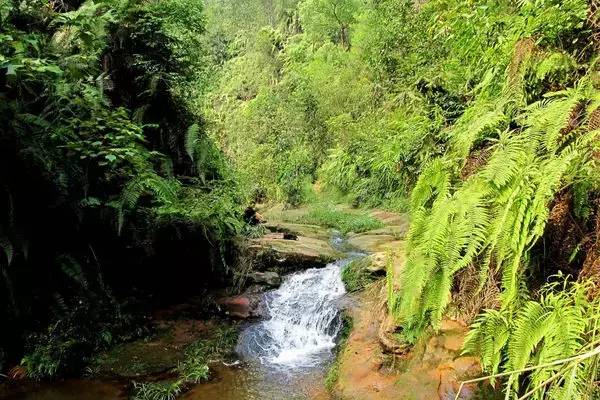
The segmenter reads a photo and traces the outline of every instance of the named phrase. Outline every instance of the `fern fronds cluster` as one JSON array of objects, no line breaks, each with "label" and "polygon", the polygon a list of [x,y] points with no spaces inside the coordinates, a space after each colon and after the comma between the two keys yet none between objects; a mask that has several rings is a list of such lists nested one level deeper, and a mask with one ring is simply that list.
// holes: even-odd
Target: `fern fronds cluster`
[{"label": "fern fronds cluster", "polygon": [[524,300],[519,304],[499,310],[488,310],[479,316],[473,325],[465,344],[465,352],[480,355],[484,371],[494,376],[501,372],[508,378],[504,381],[507,398],[528,398],[537,400],[580,399],[590,399],[597,389],[594,384],[598,377],[598,355],[593,353],[600,343],[598,340],[600,311],[600,299],[589,300],[590,282],[572,283],[559,277],[558,281],[543,286],[538,300]]},{"label": "fern fronds cluster", "polygon": [[[515,119],[521,126],[497,132],[497,137],[487,137],[486,146],[490,147],[491,155],[484,166],[464,182],[457,179],[458,169],[450,152],[445,156],[432,161],[423,171],[412,193],[411,204],[413,217],[408,239],[408,258],[401,280],[402,293],[393,310],[408,336],[414,339],[429,324],[438,325],[449,302],[454,274],[472,263],[479,266],[482,286],[487,278],[489,267],[499,269],[502,277],[502,303],[507,306],[517,299],[522,286],[521,277],[527,264],[528,250],[542,236],[549,212],[548,205],[557,191],[573,183],[584,166],[592,162],[591,154],[598,132],[586,129],[585,120],[592,110],[589,105],[599,95],[585,79],[578,88],[554,94],[526,108]],[[475,125],[481,127],[497,125],[497,114],[492,113]],[[575,128],[567,131],[573,110],[578,107],[583,107]],[[468,142],[456,142],[459,154],[469,150]]]}]

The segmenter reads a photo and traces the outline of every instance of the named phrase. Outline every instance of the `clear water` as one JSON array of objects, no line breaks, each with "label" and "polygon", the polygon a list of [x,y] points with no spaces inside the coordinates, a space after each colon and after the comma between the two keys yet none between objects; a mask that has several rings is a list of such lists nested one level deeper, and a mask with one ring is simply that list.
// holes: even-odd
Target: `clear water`
[{"label": "clear water", "polygon": [[210,383],[198,385],[182,398],[186,400],[218,399],[223,400],[295,400],[307,399],[316,400],[330,399],[324,387],[324,378],[328,367],[333,358],[337,339],[342,326],[340,307],[345,291],[341,278],[342,267],[361,254],[351,253],[347,259],[332,263],[323,268],[312,268],[286,276],[280,288],[263,294],[262,305],[267,316],[264,320],[251,323],[241,331],[236,349],[242,363],[234,367],[214,369],[214,377]]}]

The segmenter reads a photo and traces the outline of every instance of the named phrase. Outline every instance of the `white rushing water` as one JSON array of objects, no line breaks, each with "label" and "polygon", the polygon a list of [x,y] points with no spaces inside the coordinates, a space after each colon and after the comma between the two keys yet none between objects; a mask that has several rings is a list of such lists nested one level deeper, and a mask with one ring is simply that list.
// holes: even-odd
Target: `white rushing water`
[{"label": "white rushing water", "polygon": [[241,333],[238,345],[238,351],[244,358],[258,360],[263,364],[282,367],[286,369],[314,367],[329,359],[342,323],[337,302],[346,292],[341,279],[341,268],[351,260],[348,259],[329,264],[323,268],[314,268],[288,275],[278,289],[265,294],[263,305],[268,312],[270,318],[249,327]]}]

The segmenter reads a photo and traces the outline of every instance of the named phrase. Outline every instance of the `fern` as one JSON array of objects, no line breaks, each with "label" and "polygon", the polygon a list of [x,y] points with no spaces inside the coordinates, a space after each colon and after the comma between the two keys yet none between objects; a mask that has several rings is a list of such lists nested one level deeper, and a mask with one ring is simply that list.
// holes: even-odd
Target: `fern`
[{"label": "fern", "polygon": [[[573,182],[575,176],[591,159],[591,150],[597,133],[585,129],[585,112],[573,119],[573,111],[596,96],[593,88],[584,80],[576,89],[560,92],[524,109],[518,119],[523,125],[516,129],[501,132],[490,149],[491,155],[485,166],[464,182],[456,181],[457,171],[451,167],[452,152],[429,163],[420,176],[412,193],[411,204],[413,217],[408,239],[406,267],[400,277],[400,300],[394,311],[397,319],[403,326],[407,337],[414,340],[425,327],[431,324],[437,327],[448,304],[454,274],[469,265],[474,264],[480,266],[481,288],[487,278],[490,264],[501,271],[503,289],[501,298],[504,308],[518,300],[522,285],[521,277],[527,265],[529,250],[543,234],[548,217],[548,205],[559,190]],[[472,139],[469,139],[457,148],[468,151]],[[564,131],[567,126],[574,126],[569,132]]]},{"label": "fern", "polygon": [[153,173],[144,173],[133,178],[126,184],[122,192],[118,212],[117,229],[120,234],[124,223],[124,212],[127,210],[133,210],[137,205],[141,197],[145,194],[152,194],[156,202],[160,205],[170,204],[177,200],[177,193],[180,185],[178,181],[165,179]]},{"label": "fern", "polygon": [[194,161],[196,149],[199,137],[199,124],[193,124],[186,130],[185,143],[185,149],[187,154],[193,162]]},{"label": "fern", "polygon": [[12,243],[7,237],[0,235],[0,247],[4,253],[5,257],[6,257],[7,265],[11,265],[14,254],[14,248]]},{"label": "fern", "polygon": [[[589,351],[598,345],[598,319],[600,315],[600,303],[598,299],[589,300],[590,283],[572,283],[559,276],[557,282],[545,285],[542,289],[538,300],[529,300],[516,307],[499,310],[488,310],[478,317],[467,337],[464,348],[465,353],[476,354],[480,356],[484,370],[492,375],[498,375],[500,370],[504,370],[509,378],[505,383],[506,395],[525,396],[538,400],[547,399],[551,400],[589,398],[593,387],[585,384],[597,379],[596,373],[597,354],[567,362],[560,361]],[[527,367],[531,371],[524,371]]]}]

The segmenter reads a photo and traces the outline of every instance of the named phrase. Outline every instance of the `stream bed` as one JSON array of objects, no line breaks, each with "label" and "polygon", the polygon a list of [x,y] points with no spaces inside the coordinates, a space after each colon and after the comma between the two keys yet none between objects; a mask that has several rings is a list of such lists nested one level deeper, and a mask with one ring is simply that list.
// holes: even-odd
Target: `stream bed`
[{"label": "stream bed", "polygon": [[[263,293],[260,306],[266,318],[258,321],[250,321],[241,328],[236,350],[238,358],[232,365],[219,364],[211,365],[212,377],[209,382],[196,385],[179,398],[189,400],[217,399],[222,400],[270,400],[327,399],[324,383],[326,372],[334,358],[337,339],[342,328],[341,304],[345,291],[341,276],[342,267],[362,254],[346,253],[348,257],[321,268],[311,268],[287,275],[279,288]],[[94,379],[73,379],[59,382],[36,384],[13,393],[7,397],[0,398],[31,400],[103,400],[127,398],[127,383]],[[345,244],[335,237],[333,243],[338,248]]]},{"label": "stream bed", "polygon": [[351,255],[350,257],[330,264],[323,268],[313,268],[287,275],[279,288],[265,293],[261,305],[268,317],[261,321],[251,323],[241,330],[236,350],[241,362],[237,367],[220,368],[215,372],[219,378],[210,383],[199,385],[182,398],[190,400],[210,399],[231,400],[237,399],[258,400],[289,400],[313,398],[324,395],[323,386],[325,374],[334,357],[336,342],[343,324],[339,305],[346,291],[341,279],[341,268],[358,255]]}]

